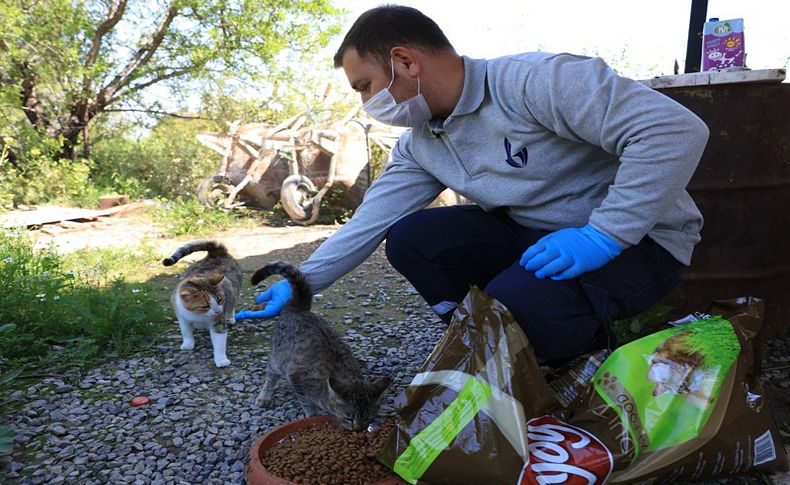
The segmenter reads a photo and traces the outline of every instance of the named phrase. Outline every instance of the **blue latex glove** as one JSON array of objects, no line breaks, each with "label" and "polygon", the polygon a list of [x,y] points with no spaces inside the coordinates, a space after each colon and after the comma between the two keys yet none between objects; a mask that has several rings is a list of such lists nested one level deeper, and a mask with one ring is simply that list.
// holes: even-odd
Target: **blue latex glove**
[{"label": "blue latex glove", "polygon": [[568,228],[559,230],[545,236],[525,251],[518,263],[528,271],[535,271],[535,276],[539,278],[550,277],[554,280],[562,280],[571,279],[585,273],[599,268],[620,254],[622,249],[615,241],[588,225],[581,228]]},{"label": "blue latex glove", "polygon": [[291,288],[287,280],[280,280],[262,293],[257,296],[255,300],[257,304],[260,304],[268,302],[264,309],[256,311],[243,310],[238,312],[235,316],[235,320],[248,319],[256,319],[271,318],[279,315],[283,307],[291,297]]}]

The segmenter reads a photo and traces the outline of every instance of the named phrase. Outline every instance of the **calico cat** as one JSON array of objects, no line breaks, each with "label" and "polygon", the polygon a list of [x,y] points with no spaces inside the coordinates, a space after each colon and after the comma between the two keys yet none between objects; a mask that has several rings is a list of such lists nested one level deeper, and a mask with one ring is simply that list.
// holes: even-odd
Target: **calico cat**
[{"label": "calico cat", "polygon": [[257,406],[271,407],[272,394],[281,378],[285,379],[295,391],[306,414],[311,415],[321,414],[334,416],[343,427],[349,430],[362,430],[375,418],[378,411],[380,398],[390,383],[390,377],[382,377],[372,382],[366,381],[362,374],[361,366],[354,356],[350,347],[334,331],[326,320],[311,312],[312,291],[303,274],[293,265],[281,261],[267,265],[255,272],[251,279],[253,286],[273,274],[278,274],[286,278],[292,288],[292,296],[273,326],[272,335],[272,349],[269,357],[266,380],[255,402]]},{"label": "calico cat", "polygon": [[207,256],[191,265],[184,274],[171,295],[171,303],[178,320],[183,339],[181,350],[192,350],[194,345],[193,329],[209,329],[213,348],[214,362],[217,367],[229,366],[230,362],[226,355],[227,330],[234,321],[234,307],[239,295],[243,278],[242,269],[222,244],[214,241],[194,241],[186,244],[176,250],[173,255],[161,261],[164,266],[171,266],[187,255],[199,251],[208,251]]}]

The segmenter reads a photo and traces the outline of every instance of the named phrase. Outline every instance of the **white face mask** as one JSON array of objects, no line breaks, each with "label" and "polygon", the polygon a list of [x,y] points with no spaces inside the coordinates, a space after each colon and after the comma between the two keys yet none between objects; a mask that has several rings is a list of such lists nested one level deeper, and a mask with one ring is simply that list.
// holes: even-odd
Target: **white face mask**
[{"label": "white face mask", "polygon": [[420,92],[420,81],[418,76],[418,91],[417,95],[401,103],[397,103],[389,90],[394,81],[394,60],[391,58],[392,68],[392,79],[390,85],[377,93],[369,99],[363,105],[363,109],[371,116],[375,119],[383,123],[395,126],[418,128],[430,120],[432,116],[427,103]]}]

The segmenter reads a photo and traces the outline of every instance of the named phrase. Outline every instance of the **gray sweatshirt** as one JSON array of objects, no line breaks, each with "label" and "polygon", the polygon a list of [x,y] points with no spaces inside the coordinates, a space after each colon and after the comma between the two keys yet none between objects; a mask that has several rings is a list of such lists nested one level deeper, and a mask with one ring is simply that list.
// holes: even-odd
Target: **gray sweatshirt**
[{"label": "gray sweatshirt", "polygon": [[647,234],[683,264],[689,265],[694,246],[700,239],[702,216],[685,189],[702,155],[708,136],[708,128],[698,117],[673,100],[637,82],[618,76],[600,59],[563,54],[527,53],[488,60],[463,58],[465,75],[461,97],[452,114],[444,120],[434,120],[401,136],[382,175],[372,184],[352,218],[327,240],[300,267],[317,293],[363,262],[382,241],[390,227],[401,218],[427,206],[446,186],[473,201],[486,211],[504,207],[511,218],[523,226],[550,231],[589,224],[625,248],[638,242]]}]

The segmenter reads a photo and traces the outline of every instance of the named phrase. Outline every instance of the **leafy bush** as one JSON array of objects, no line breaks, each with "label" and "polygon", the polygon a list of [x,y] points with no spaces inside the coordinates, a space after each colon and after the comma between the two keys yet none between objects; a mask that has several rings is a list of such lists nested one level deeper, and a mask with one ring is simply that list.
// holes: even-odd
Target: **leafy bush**
[{"label": "leafy bush", "polygon": [[124,355],[141,346],[159,330],[158,324],[164,320],[164,308],[145,285],[128,283],[120,276],[110,277],[106,271],[99,267],[84,271],[68,271],[61,257],[51,250],[35,250],[26,234],[0,230],[0,282],[6,290],[0,294],[0,365],[0,373],[25,365],[29,368],[78,365],[100,355]]},{"label": "leafy bush", "polygon": [[221,160],[219,155],[201,144],[195,136],[203,131],[216,131],[215,125],[202,121],[189,121],[164,118],[146,135],[136,139],[132,136],[133,127],[115,126],[96,142],[92,151],[92,158],[95,162],[92,177],[95,184],[104,187],[112,187],[115,192],[127,194],[134,198],[150,198],[165,197],[171,199],[192,194],[203,179],[214,174]]},{"label": "leafy bush", "polygon": [[[0,197],[5,208],[17,204],[32,204],[66,202],[78,205],[96,205],[100,191],[90,180],[93,162],[83,159],[75,161],[57,158],[56,154],[60,146],[59,140],[54,138],[36,137],[30,136],[23,143],[10,137],[4,137],[0,154]],[[15,164],[11,164],[7,155],[8,150],[14,150],[17,157]]]},{"label": "leafy bush", "polygon": [[[181,120],[163,119],[146,135],[136,140],[132,135],[133,127],[121,124],[99,126],[90,159],[67,160],[58,158],[62,140],[31,135],[22,140],[5,137],[0,144],[0,207],[8,208],[20,204],[32,205],[50,203],[93,207],[97,205],[99,196],[108,193],[119,193],[128,195],[134,199],[164,197],[170,198],[192,194],[202,179],[214,173],[220,160],[218,155],[202,145],[195,137],[199,132],[210,130],[215,127],[205,122],[188,122]],[[17,158],[14,166],[9,163],[7,150],[13,150]]]},{"label": "leafy bush", "polygon": [[317,224],[333,224],[337,223],[342,224],[348,221],[353,216],[354,210],[342,207],[341,202],[345,194],[342,189],[336,187],[329,190],[326,195],[321,201],[319,214],[316,220]]},{"label": "leafy bush", "polygon": [[102,191],[90,182],[91,162],[87,160],[79,160],[75,162],[68,160],[54,160],[42,155],[31,159],[21,170],[14,169],[6,171],[0,176],[0,184],[3,188],[2,192],[10,195],[15,204],[66,203],[83,206],[95,206]]},{"label": "leafy bush", "polygon": [[204,206],[195,198],[178,198],[172,202],[164,198],[161,204],[152,209],[154,221],[163,228],[166,235],[170,237],[175,237],[187,235],[206,235],[226,230],[244,223],[241,211],[227,211],[217,208],[208,208]]}]

